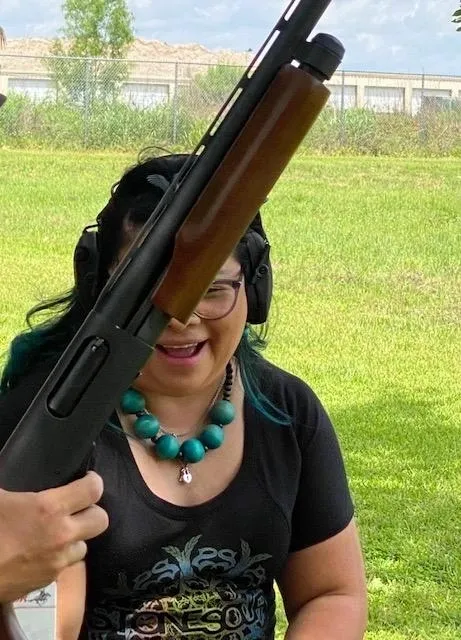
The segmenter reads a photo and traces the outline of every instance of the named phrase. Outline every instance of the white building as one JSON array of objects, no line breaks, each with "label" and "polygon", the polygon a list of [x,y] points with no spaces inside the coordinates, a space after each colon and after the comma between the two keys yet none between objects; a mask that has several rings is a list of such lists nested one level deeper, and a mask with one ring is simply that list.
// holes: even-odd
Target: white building
[{"label": "white building", "polygon": [[[359,108],[368,108],[376,111],[418,113],[423,97],[448,104],[461,100],[461,76],[413,75],[393,73],[381,73],[338,71],[328,85],[332,93],[330,104],[338,109]],[[126,101],[137,107],[148,108],[174,100],[178,87],[187,87],[194,75],[206,71],[210,64],[182,61],[177,62],[149,60],[130,60],[130,78],[123,86],[122,93]],[[7,93],[13,91],[23,93],[37,100],[54,97],[57,93],[43,57],[0,53],[0,92]]]}]

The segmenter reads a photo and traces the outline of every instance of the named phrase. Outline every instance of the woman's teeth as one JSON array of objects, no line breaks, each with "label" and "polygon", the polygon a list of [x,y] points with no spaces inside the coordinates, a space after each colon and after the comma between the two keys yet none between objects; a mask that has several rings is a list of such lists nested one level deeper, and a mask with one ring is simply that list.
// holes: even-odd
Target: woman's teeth
[{"label": "woman's teeth", "polygon": [[180,358],[185,358],[190,357],[196,354],[203,343],[192,343],[187,345],[171,346],[157,345],[163,352],[170,356]]}]

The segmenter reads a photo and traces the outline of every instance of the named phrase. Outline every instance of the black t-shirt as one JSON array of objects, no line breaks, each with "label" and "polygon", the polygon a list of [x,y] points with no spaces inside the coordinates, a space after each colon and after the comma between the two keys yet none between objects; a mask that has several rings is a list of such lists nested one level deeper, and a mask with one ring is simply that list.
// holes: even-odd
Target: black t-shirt
[{"label": "black t-shirt", "polygon": [[[120,638],[160,640],[184,637],[194,640],[209,638],[222,640],[267,639],[274,638],[275,612],[273,582],[278,578],[289,554],[325,540],[343,530],[352,518],[353,508],[338,442],[328,416],[312,390],[298,378],[262,360],[258,374],[262,392],[280,409],[291,417],[291,425],[280,425],[264,417],[245,399],[244,409],[245,427],[244,453],[241,468],[230,484],[220,495],[197,507],[174,506],[151,493],[139,472],[125,436],[107,426],[97,441],[92,467],[104,478],[105,491],[100,504],[109,512],[110,526],[106,532],[90,542],[87,560],[87,605],[81,640],[114,640]],[[37,373],[0,400],[0,447],[6,439],[45,377]]]}]

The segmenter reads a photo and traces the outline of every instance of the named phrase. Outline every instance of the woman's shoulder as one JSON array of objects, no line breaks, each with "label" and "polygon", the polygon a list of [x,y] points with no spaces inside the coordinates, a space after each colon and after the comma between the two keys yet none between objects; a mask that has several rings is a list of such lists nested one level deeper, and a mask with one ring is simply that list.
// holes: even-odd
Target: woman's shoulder
[{"label": "woman's shoulder", "polygon": [[331,421],[320,400],[309,384],[298,376],[262,358],[257,363],[256,373],[258,381],[259,391],[269,403],[269,405],[276,408],[277,414],[283,417],[291,426],[299,442],[309,443],[315,434],[321,431],[330,431],[332,427]]},{"label": "woman's shoulder", "polygon": [[283,424],[290,424],[295,433],[297,439],[308,442],[318,430],[328,430],[332,428],[331,422],[321,402],[309,384],[296,375],[260,357],[253,372],[257,379],[259,399],[256,404],[264,406],[261,417],[268,417],[264,414],[272,415],[277,414],[276,423],[279,416]]},{"label": "woman's shoulder", "polygon": [[309,384],[299,376],[286,370],[263,358],[260,358],[257,365],[257,375],[261,391],[274,402],[281,402],[293,405],[307,406],[311,404],[315,404],[319,402],[317,395]]}]

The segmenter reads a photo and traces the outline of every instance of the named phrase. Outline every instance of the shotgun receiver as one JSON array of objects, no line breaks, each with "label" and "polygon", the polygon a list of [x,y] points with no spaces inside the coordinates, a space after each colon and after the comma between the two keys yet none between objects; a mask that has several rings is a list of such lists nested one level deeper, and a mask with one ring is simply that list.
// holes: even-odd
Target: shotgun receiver
[{"label": "shotgun receiver", "polygon": [[143,228],[130,251],[109,279],[88,316],[47,379],[0,453],[0,488],[17,491],[37,491],[64,484],[81,474],[96,439],[120,398],[151,354],[154,346],[171,317],[186,322],[222,264],[230,254],[327,101],[330,93],[322,82],[331,77],[341,61],[345,49],[333,36],[320,34],[308,43],[308,37],[331,0],[293,0],[281,18],[195,150],[173,182]]}]

